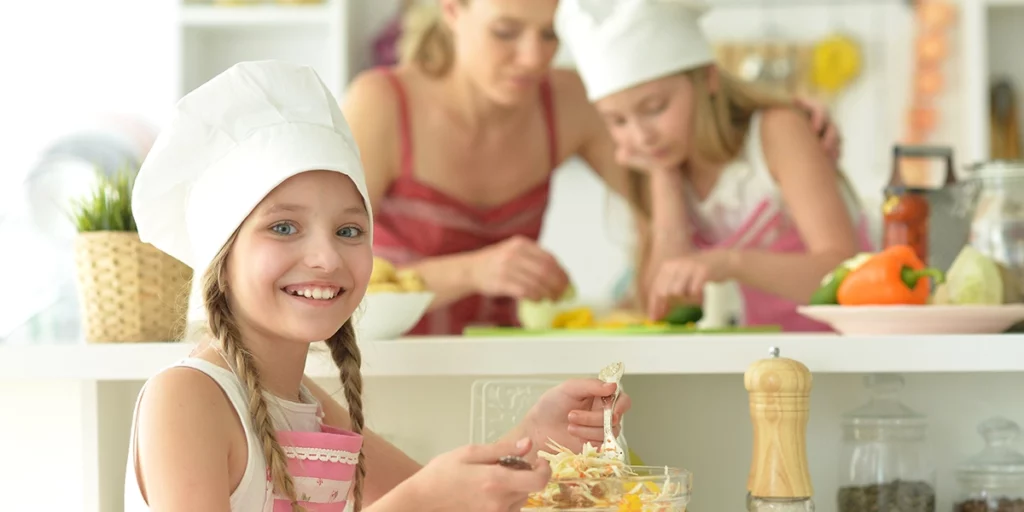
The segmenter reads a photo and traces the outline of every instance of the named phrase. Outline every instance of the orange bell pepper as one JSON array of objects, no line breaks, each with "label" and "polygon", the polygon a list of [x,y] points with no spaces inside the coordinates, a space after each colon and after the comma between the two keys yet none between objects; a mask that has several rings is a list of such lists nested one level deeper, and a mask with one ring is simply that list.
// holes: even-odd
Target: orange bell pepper
[{"label": "orange bell pepper", "polygon": [[944,276],[940,270],[925,267],[912,248],[904,244],[890,247],[875,255],[847,276],[841,284],[837,294],[838,304],[844,306],[867,305],[926,305],[930,292],[929,277],[937,284],[943,282]]}]

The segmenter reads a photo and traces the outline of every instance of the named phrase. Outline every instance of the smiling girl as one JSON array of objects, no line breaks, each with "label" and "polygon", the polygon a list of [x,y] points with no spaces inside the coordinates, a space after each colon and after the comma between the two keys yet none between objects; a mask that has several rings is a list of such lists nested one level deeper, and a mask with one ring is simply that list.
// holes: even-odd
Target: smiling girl
[{"label": "smiling girl", "polygon": [[[521,472],[495,465],[502,455],[531,455],[549,437],[579,446],[582,440],[600,440],[600,413],[593,410],[595,397],[609,395],[615,388],[594,379],[569,381],[545,394],[521,424],[499,443],[461,448],[439,456],[423,468],[364,427],[360,352],[351,319],[367,288],[372,268],[372,217],[357,148],[335,100],[311,68],[273,61],[239,63],[183,98],[137,176],[132,204],[141,239],[192,266],[201,282],[210,338],[193,354],[150,378],[139,395],[134,418],[125,485],[125,511],[225,512],[342,511],[350,500],[354,510],[401,510],[517,510],[531,492],[543,488],[551,472],[546,462]],[[310,344],[323,339],[341,374],[347,411],[303,376]]]}]

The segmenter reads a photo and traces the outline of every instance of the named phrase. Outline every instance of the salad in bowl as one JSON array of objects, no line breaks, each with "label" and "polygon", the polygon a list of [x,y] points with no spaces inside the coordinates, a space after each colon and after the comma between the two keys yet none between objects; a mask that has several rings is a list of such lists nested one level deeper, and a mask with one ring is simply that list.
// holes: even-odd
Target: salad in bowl
[{"label": "salad in bowl", "polygon": [[604,457],[596,447],[587,442],[579,455],[551,440],[547,445],[554,453],[539,451],[539,456],[550,463],[552,471],[552,478],[544,490],[531,495],[523,511],[536,512],[545,511],[608,512],[684,512],[690,499],[692,475],[684,469],[649,466],[630,466],[619,460]]}]

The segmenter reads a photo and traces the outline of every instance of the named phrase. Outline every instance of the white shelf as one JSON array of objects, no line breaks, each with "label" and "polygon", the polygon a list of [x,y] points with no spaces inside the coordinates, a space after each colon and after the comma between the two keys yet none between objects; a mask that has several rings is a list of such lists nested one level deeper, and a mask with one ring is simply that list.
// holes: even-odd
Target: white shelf
[{"label": "white shelf", "polygon": [[317,5],[291,5],[275,4],[240,6],[220,5],[205,3],[185,3],[178,6],[178,37],[179,41],[178,64],[179,98],[239,61],[277,59],[313,66],[334,94],[338,96],[350,79],[351,66],[349,58],[355,54],[350,27],[350,2],[343,0],[324,0]]},{"label": "white shelf", "polygon": [[281,27],[316,25],[326,26],[334,21],[332,17],[335,12],[329,5],[263,6],[225,6],[203,5],[184,5],[181,11],[181,24],[187,27],[258,27],[262,26]]},{"label": "white shelf", "polygon": [[[783,356],[798,359],[816,373],[859,373],[878,372],[931,373],[1024,372],[1024,335],[858,336],[774,334],[599,338],[479,338],[445,337],[414,338],[362,344],[365,376],[545,376],[590,374],[612,360],[624,361],[628,374],[741,374],[756,360],[767,356],[770,346],[779,346]],[[180,343],[156,343],[148,344],[0,346],[0,380],[23,379],[61,379],[110,381],[143,380],[190,352],[193,345]],[[336,377],[337,371],[321,344],[308,360],[307,374],[313,377]]]},{"label": "white shelf", "polygon": [[991,7],[1024,7],[1024,0],[984,0],[983,3]]}]

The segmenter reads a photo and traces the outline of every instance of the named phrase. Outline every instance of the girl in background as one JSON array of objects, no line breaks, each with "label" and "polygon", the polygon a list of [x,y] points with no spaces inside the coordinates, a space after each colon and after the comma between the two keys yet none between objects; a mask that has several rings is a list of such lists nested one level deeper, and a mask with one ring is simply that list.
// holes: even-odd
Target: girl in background
[{"label": "girl in background", "polygon": [[807,302],[825,274],[859,251],[870,249],[864,219],[850,187],[819,143],[813,126],[791,100],[733,78],[715,66],[713,50],[697,23],[701,10],[680,0],[625,0],[618,2],[559,1],[558,31],[573,56],[590,100],[594,103],[615,142],[617,161],[632,170],[626,192],[639,217],[639,246],[636,277],[637,298],[653,319],[662,318],[675,301],[700,303],[706,284],[735,280],[740,285],[747,325],[778,324],[786,330],[828,330],[825,326],[798,315],[795,306]]},{"label": "girl in background", "polygon": [[[461,334],[467,325],[517,326],[516,299],[560,298],[570,281],[560,262],[537,243],[548,207],[552,172],[570,157],[578,156],[615,192],[625,197],[629,191],[626,171],[615,161],[615,147],[574,71],[550,69],[560,40],[554,26],[556,0],[438,0],[434,6],[414,6],[402,38],[401,65],[367,71],[356,77],[347,91],[343,111],[352,124],[367,173],[367,186],[376,221],[375,253],[399,265],[416,269],[436,296],[435,303],[411,334]],[[808,105],[822,134],[820,144],[838,156],[839,136],[819,105]],[[635,49],[640,59],[646,49]]]},{"label": "girl in background", "polygon": [[[549,436],[579,449],[583,440],[601,441],[601,412],[593,410],[594,397],[609,395],[615,388],[594,379],[569,381],[546,393],[507,438],[492,445],[465,447],[439,456],[423,468],[364,427],[360,354],[350,317],[366,292],[372,268],[372,219],[359,154],[336,101],[311,68],[273,61],[239,63],[184,97],[136,177],[132,206],[141,238],[191,266],[201,283],[211,340],[146,383],[136,403],[125,483],[126,511],[341,511],[351,501],[352,508],[382,511],[436,510],[517,510],[531,491],[542,490],[551,474],[546,461],[520,472],[495,464],[504,455],[532,456]],[[347,411],[303,376],[310,343],[323,339],[340,371]]]}]

